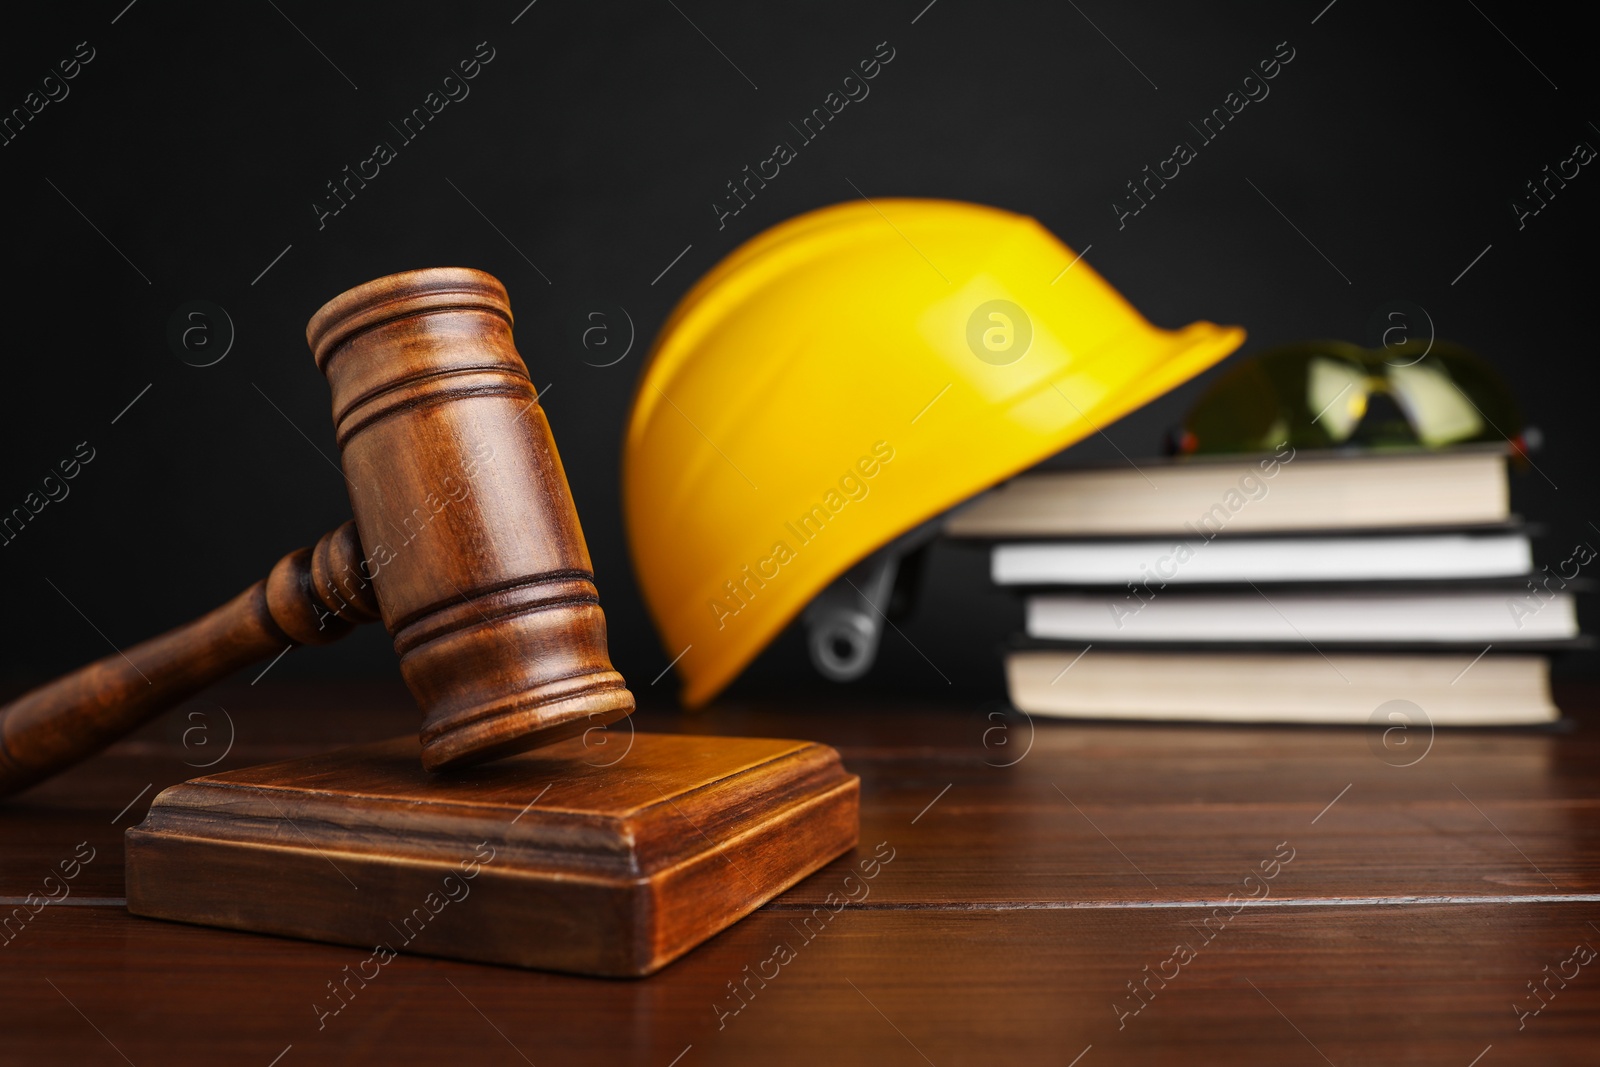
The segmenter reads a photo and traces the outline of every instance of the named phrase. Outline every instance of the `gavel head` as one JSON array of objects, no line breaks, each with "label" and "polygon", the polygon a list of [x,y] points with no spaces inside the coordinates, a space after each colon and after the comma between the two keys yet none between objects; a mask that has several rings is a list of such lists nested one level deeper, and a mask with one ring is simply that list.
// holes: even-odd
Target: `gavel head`
[{"label": "gavel head", "polygon": [[423,710],[422,761],[430,771],[460,766],[543,745],[617,720],[632,712],[635,700],[609,661],[605,624],[574,503],[546,418],[512,338],[512,316],[505,288],[491,275],[460,267],[393,274],[349,290],[320,308],[307,327],[307,340],[331,387],[334,424],[361,547],[360,561],[327,579],[353,593],[369,584],[395,645],[404,678]]}]

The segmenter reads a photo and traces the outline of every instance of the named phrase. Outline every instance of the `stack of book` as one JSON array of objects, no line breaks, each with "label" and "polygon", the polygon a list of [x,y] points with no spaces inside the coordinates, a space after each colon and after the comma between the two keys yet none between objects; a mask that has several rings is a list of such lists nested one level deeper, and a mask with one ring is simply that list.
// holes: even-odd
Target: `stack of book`
[{"label": "stack of book", "polygon": [[1510,509],[1506,450],[1470,448],[1442,452],[1391,454],[1296,454],[1192,460],[1105,469],[1023,474],[947,519],[947,535],[991,541],[992,580],[1026,595],[1025,632],[1005,658],[1011,703],[1025,712],[1065,717],[1280,722],[1366,722],[1389,700],[1410,700],[1436,725],[1544,723],[1560,717],[1549,692],[1549,653],[1577,642],[1579,633],[1570,581],[1547,569],[1535,572],[1528,531]]}]

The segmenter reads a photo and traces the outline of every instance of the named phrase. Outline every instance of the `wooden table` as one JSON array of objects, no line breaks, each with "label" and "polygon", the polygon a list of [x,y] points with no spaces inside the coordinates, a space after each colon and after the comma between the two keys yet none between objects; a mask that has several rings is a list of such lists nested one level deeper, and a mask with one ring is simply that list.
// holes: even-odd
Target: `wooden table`
[{"label": "wooden table", "polygon": [[[1137,726],[1029,721],[985,707],[864,704],[842,689],[834,706],[726,706],[693,718],[646,707],[639,728],[802,737],[834,744],[863,781],[862,846],[649,980],[595,980],[401,956],[320,1027],[314,1005],[365,951],[133,918],[123,910],[122,831],[141,819],[153,794],[230,749],[217,771],[413,730],[416,714],[404,690],[383,686],[263,686],[202,698],[104,755],[0,808],[0,891],[9,915],[29,893],[71,893],[0,936],[0,1064],[539,1064],[972,1064],[976,1063],[1131,1064],[1586,1064],[1600,1061],[1600,916],[1600,691],[1563,690],[1566,730],[1445,732],[1381,738],[1369,729]],[[830,892],[854,898],[837,913],[818,908]],[[46,883],[65,860],[75,878]]]}]

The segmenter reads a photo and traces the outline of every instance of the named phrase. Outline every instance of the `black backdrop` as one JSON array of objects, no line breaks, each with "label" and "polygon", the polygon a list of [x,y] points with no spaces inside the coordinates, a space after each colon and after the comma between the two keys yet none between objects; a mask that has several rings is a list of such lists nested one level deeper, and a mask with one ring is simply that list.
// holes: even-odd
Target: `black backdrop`
[{"label": "black backdrop", "polygon": [[[1372,316],[1398,299],[1425,310],[1438,334],[1476,346],[1509,377],[1547,446],[1514,488],[1517,508],[1546,526],[1541,561],[1556,563],[1580,539],[1600,545],[1593,475],[1596,392],[1592,236],[1600,178],[1589,165],[1520,224],[1512,201],[1583,141],[1597,145],[1592,34],[1537,9],[1496,0],[1405,7],[1368,1],[1028,4],[960,0],[764,5],[687,0],[632,3],[336,4],[259,0],[226,5],[100,0],[35,15],[6,11],[0,108],[37,108],[0,149],[8,270],[0,510],[20,505],[84,441],[95,458],[0,554],[5,606],[0,676],[31,683],[210,609],[348,514],[330,427],[328,395],[302,340],[308,315],[343,288],[403,268],[470,264],[505,280],[518,315],[517,340],[545,399],[591,547],[618,665],[642,691],[666,664],[631,577],[619,512],[621,426],[651,337],[679,294],[737,243],[790,215],[857,195],[967,198],[1038,216],[1162,327],[1204,318],[1248,327],[1246,352],[1309,335],[1368,341]],[[997,646],[1021,620],[1017,604],[988,590],[983,553],[946,544],[934,550],[921,609],[904,631],[966,698],[1000,694]],[[723,229],[712,203],[882,41],[895,52],[869,89]],[[1113,205],[1259,63],[1283,49],[1294,59],[1143,211],[1120,221]],[[226,358],[208,368],[187,365],[168,342],[169,322],[191,300],[224,308],[235,334]],[[392,674],[386,637],[377,632],[284,658],[278,676]],[[1123,452],[1148,456],[1207,380],[1201,378],[1108,429]],[[870,684],[933,694],[947,687],[908,642],[890,633]],[[390,129],[466,58],[494,57],[410,144]],[[320,220],[315,204],[382,139],[398,153],[338,214]],[[747,694],[807,677],[803,648],[791,633],[740,684]],[[612,347],[601,357],[574,343],[574,323],[609,308]],[[1121,462],[1110,443],[1092,437],[1061,462]],[[602,368],[627,342],[620,306],[638,332],[627,358]],[[1593,659],[1568,657],[1566,672],[1591,671]]]}]

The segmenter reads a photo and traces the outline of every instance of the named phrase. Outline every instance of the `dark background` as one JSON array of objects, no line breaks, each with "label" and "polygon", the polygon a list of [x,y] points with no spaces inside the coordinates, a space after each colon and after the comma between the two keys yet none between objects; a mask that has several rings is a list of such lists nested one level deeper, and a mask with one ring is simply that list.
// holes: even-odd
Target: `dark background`
[{"label": "dark background", "polygon": [[[0,109],[9,110],[85,39],[96,56],[0,155],[8,274],[0,511],[16,506],[83,440],[96,458],[0,555],[5,605],[0,681],[29,684],[202,613],[264,574],[276,558],[348,517],[324,384],[303,342],[307,317],[342,289],[397,270],[444,265],[478,266],[506,282],[518,317],[517,339],[555,430],[591,548],[618,666],[645,697],[666,662],[630,574],[617,489],[622,426],[651,338],[679,295],[738,243],[784,218],[856,195],[949,197],[989,203],[1039,217],[1161,327],[1204,318],[1249,328],[1244,355],[1284,341],[1330,335],[1368,344],[1373,313],[1397,298],[1425,307],[1439,335],[1480,349],[1508,378],[1547,445],[1514,486],[1516,508],[1545,527],[1540,562],[1558,563],[1580,539],[1600,546],[1592,469],[1597,418],[1592,289],[1597,166],[1590,165],[1520,231],[1510,205],[1525,182],[1599,138],[1590,31],[1506,0],[1401,7],[1379,2],[979,4],[964,0],[767,5],[658,0],[643,3],[315,4],[294,0],[217,5],[108,0],[8,20],[0,42]],[[925,599],[903,631],[968,700],[1002,696],[997,647],[1020,622],[1019,605],[989,588],[983,551],[940,544],[931,558]],[[719,231],[711,203],[884,40],[895,60],[744,212]],[[1150,206],[1119,231],[1111,203],[1284,40],[1296,58]],[[189,367],[167,345],[168,320],[192,299],[221,305],[237,332],[229,355],[212,367]],[[374,629],[331,648],[296,650],[274,669],[279,677],[394,674],[386,636]],[[400,147],[390,128],[485,40],[496,58],[414,143]],[[1216,370],[1108,429],[1129,456],[1149,456]],[[396,142],[400,155],[320,232],[311,203],[378,140]],[[931,694],[951,691],[908,642],[890,633],[868,686]],[[572,339],[590,309],[622,306],[638,331],[630,355],[612,367]],[[734,692],[811,683],[803,648],[792,632],[767,653]],[[1095,436],[1059,462],[1122,462],[1111,445]],[[1593,657],[1568,656],[1559,670],[1592,673]]]}]

